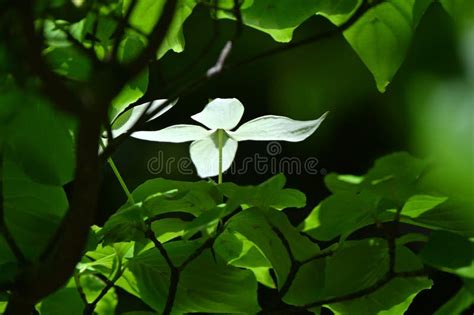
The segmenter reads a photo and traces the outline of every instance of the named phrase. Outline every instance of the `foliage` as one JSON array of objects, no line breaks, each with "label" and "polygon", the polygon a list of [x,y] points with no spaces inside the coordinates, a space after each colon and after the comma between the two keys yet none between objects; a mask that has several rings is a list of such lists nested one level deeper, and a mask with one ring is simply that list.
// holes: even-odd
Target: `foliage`
[{"label": "foliage", "polygon": [[[27,4],[7,3],[0,26],[12,26],[0,43],[1,76],[0,115],[0,313],[23,315],[35,310],[42,315],[63,314],[115,314],[121,296],[134,297],[142,302],[141,308],[127,314],[239,313],[243,314],[308,311],[318,314],[323,307],[337,314],[403,314],[420,292],[433,286],[428,270],[440,270],[460,278],[463,284],[457,293],[439,309],[438,314],[458,314],[474,303],[474,213],[468,200],[444,191],[426,179],[433,171],[430,163],[402,151],[379,158],[364,175],[328,173],[324,180],[331,194],[317,203],[297,189],[285,188],[286,177],[280,173],[260,184],[244,186],[219,180],[175,181],[159,177],[145,182],[130,192],[110,158],[116,148],[135,131],[173,107],[177,98],[210,79],[245,63],[227,63],[228,50],[223,49],[217,62],[201,77],[182,86],[154,104],[135,104],[149,89],[149,64],[172,52],[182,52],[185,47],[184,22],[200,6],[209,11],[212,19],[231,19],[236,26],[236,38],[245,26],[267,33],[278,42],[290,42],[260,55],[257,59],[341,33],[374,77],[377,89],[383,93],[401,66],[424,12],[435,3],[431,0],[396,0],[200,1],[196,0],[52,1],[39,0]],[[127,195],[127,200],[101,227],[92,225],[98,202],[102,166],[108,158]],[[329,31],[319,30],[311,40],[292,41],[294,29],[316,14],[333,23]],[[441,0],[441,5],[462,25],[471,19],[471,1]],[[284,140],[299,141],[313,132],[325,116],[302,129],[299,125]],[[275,291],[280,301],[277,306],[263,306],[259,297],[261,287]],[[289,213],[307,205],[314,207],[298,225],[289,221]],[[266,127],[260,124],[257,129],[246,130],[246,140],[265,140]],[[416,227],[423,235],[402,233],[400,226]],[[370,236],[360,236],[360,230],[374,230]],[[212,152],[219,150],[209,135]],[[410,243],[419,243],[421,250],[414,250]],[[218,121],[234,127],[238,122]],[[276,130],[283,120],[271,124]]]}]

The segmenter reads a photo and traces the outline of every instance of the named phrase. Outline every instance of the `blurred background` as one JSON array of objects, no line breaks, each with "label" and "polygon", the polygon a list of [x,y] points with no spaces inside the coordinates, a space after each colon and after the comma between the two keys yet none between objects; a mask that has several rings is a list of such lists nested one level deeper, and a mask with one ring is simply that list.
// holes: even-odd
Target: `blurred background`
[{"label": "blurred background", "polygon": [[[434,3],[422,18],[405,61],[384,94],[378,92],[371,74],[341,35],[313,43],[234,69],[211,81],[191,94],[180,99],[177,106],[150,126],[152,130],[179,123],[195,123],[189,117],[201,110],[210,98],[237,98],[246,106],[242,122],[267,114],[282,115],[301,120],[316,119],[327,110],[331,113],[317,131],[306,141],[298,143],[280,142],[282,152],[272,155],[267,152],[267,142],[240,142],[235,162],[239,165],[247,157],[257,154],[271,158],[295,157],[304,162],[309,157],[317,159],[316,173],[287,174],[288,186],[302,190],[307,195],[307,207],[286,212],[295,225],[315,206],[329,194],[323,183],[324,174],[331,172],[354,174],[364,174],[377,158],[396,151],[407,151],[418,157],[427,158],[437,166],[433,181],[438,189],[471,201],[474,197],[474,26],[457,25],[438,3]],[[235,22],[222,20],[216,22],[209,18],[209,9],[197,8],[186,22],[184,28],[186,47],[183,53],[177,54],[170,52],[150,69],[150,81],[148,91],[141,101],[153,100],[172,86],[202,74],[213,65],[226,41],[235,34]],[[132,189],[148,179],[156,177],[184,180],[194,180],[198,178],[191,164],[188,168],[193,174],[180,174],[176,161],[160,172],[149,170],[150,160],[163,161],[188,157],[189,143],[178,144],[156,143],[130,139],[115,153],[114,158],[126,182]],[[433,274],[435,285],[431,291],[423,291],[417,298],[407,314],[431,314],[458,290],[461,284],[456,277],[439,272]],[[267,34],[245,27],[235,44],[228,61],[232,63],[279,45]],[[101,211],[96,223],[101,223],[127,200],[110,169],[106,167]],[[313,16],[295,31],[294,40],[302,39],[333,27],[323,17]],[[257,184],[274,175],[271,170],[261,175],[251,169],[244,174],[226,174],[223,179],[244,185]],[[120,301],[121,306],[133,309],[133,301]],[[271,304],[272,292],[263,293],[262,298]]]}]

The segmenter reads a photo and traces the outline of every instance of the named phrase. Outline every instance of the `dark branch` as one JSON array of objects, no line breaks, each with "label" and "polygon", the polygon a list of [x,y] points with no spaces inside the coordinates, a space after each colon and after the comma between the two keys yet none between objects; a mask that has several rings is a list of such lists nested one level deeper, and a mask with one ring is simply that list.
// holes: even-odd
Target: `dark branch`
[{"label": "dark branch", "polygon": [[286,280],[283,284],[279,292],[281,298],[287,293],[292,284],[301,265],[301,263],[296,260],[294,256],[289,242],[284,235],[276,226],[272,226],[273,231],[281,241],[285,248],[289,257],[291,264],[290,270],[287,276]]},{"label": "dark branch", "polygon": [[160,241],[156,237],[155,233],[152,230],[150,225],[148,225],[146,230],[145,235],[154,245],[166,262],[170,271],[170,281],[167,298],[163,312],[163,315],[168,315],[171,313],[175,298],[178,286],[179,281],[180,271],[174,264],[171,259],[168,253]]},{"label": "dark branch", "polygon": [[80,297],[86,307],[88,304],[88,302],[82,286],[80,282],[80,276],[78,272],[76,271],[73,276],[75,282],[76,288]]},{"label": "dark branch", "polygon": [[337,297],[334,297],[322,300],[302,306],[301,309],[307,309],[320,306],[348,301],[353,299],[360,298],[369,294],[373,293],[382,287],[395,278],[401,278],[422,277],[427,275],[425,270],[415,270],[417,271],[395,273],[391,275],[387,274],[373,285],[350,294],[345,295]]},{"label": "dark branch", "polygon": [[86,305],[83,314],[86,315],[90,315],[94,314],[95,308],[96,310],[97,305],[110,290],[114,287],[116,282],[122,275],[125,270],[125,268],[123,268],[123,270],[120,266],[119,269],[112,280],[108,280],[106,277],[102,278],[99,278],[105,283],[105,287],[103,288],[99,294],[91,303],[87,303],[87,299],[86,301]]}]

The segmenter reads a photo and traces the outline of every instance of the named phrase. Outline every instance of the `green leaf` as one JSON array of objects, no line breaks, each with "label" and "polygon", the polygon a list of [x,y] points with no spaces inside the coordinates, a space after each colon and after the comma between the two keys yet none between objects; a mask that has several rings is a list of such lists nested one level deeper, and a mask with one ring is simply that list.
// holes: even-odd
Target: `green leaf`
[{"label": "green leaf", "polygon": [[108,219],[103,228],[97,233],[104,238],[104,245],[116,242],[139,241],[145,241],[145,214],[141,203],[130,205],[126,204]]},{"label": "green leaf", "polygon": [[[178,0],[177,6],[174,17],[162,45],[157,53],[157,59],[161,58],[167,51],[172,50],[175,52],[182,52],[184,49],[184,36],[182,30],[183,25],[185,21],[192,12],[197,2],[193,0]],[[130,24],[145,34],[149,34],[161,16],[165,1],[147,0],[138,0],[129,20]],[[124,0],[123,13],[128,9],[131,2],[131,0]]]},{"label": "green leaf", "polygon": [[380,158],[376,160],[373,167],[367,173],[362,184],[365,188],[395,203],[397,207],[402,205],[405,200],[417,193],[417,182],[426,168],[426,162],[416,158],[405,152],[397,152]]},{"label": "green leaf", "polygon": [[[355,242],[345,249],[338,250],[334,256],[327,258],[326,277],[326,283],[330,289],[326,289],[326,294],[332,292],[334,296],[339,296],[344,292],[354,292],[374,284],[388,269],[388,253],[385,243],[381,243],[376,240],[365,240]],[[407,278],[396,277],[376,291],[363,297],[339,303],[331,304],[330,308],[336,314],[385,314],[403,314],[408,308],[415,296],[421,291],[431,287],[432,281],[425,277]],[[404,247],[397,247],[396,252],[396,258],[395,271],[400,272],[417,270],[421,269],[422,265],[416,255]]]},{"label": "green leaf", "polygon": [[346,175],[331,173],[324,177],[325,184],[332,193],[336,193],[342,191],[342,192],[346,191],[356,193],[362,189],[361,184],[364,179],[362,176],[357,176],[348,174]]},{"label": "green leaf", "polygon": [[370,315],[374,314],[381,315],[396,315],[403,314],[406,312],[416,295],[423,290],[430,289],[432,285],[432,281],[426,278],[397,278],[392,280],[387,284],[375,292],[364,297],[343,303],[333,304],[329,307],[334,313],[335,315],[364,314]]},{"label": "green leaf", "polygon": [[335,254],[326,259],[326,267],[325,274],[326,278],[325,293],[328,296],[340,296],[357,291],[372,285],[382,278],[388,270],[388,249],[385,241],[378,239],[371,239],[361,241],[347,242],[345,246],[337,250]]},{"label": "green leaf", "polygon": [[[214,259],[208,249],[195,260],[188,265],[181,273],[176,297],[172,312],[181,313],[203,312],[236,313],[256,313],[259,309],[257,301],[257,284],[252,272],[225,265],[220,261]],[[152,248],[130,260],[128,267],[130,271],[126,273],[124,279],[119,280],[118,285],[123,287],[128,291],[138,296],[146,303],[158,312],[163,309],[168,294],[169,280],[169,269],[165,261],[156,248]],[[179,264],[190,255],[199,246],[199,242],[178,241],[168,243],[164,245],[175,265]]]},{"label": "green leaf", "polygon": [[161,219],[157,221],[153,222],[151,227],[154,232],[156,237],[161,243],[165,243],[177,237],[183,236],[186,228],[189,224],[189,222],[184,221],[180,219],[171,218],[167,219]]},{"label": "green leaf", "polygon": [[[175,190],[177,195],[181,196],[191,191],[209,195],[212,200],[206,199],[201,201],[203,209],[215,206],[216,202],[219,203],[222,201],[222,197],[214,184],[210,182],[202,181],[192,182],[169,180],[162,178],[155,178],[147,181],[135,189],[132,194],[136,202],[145,201],[146,199],[151,200],[151,195],[152,196],[158,193],[166,193]],[[193,199],[196,200],[204,197],[194,195]]]},{"label": "green leaf", "polygon": [[427,211],[432,209],[446,201],[449,198],[445,197],[442,197],[426,195],[416,195],[409,198],[405,203],[402,209],[401,213],[408,216],[412,217],[416,217]]},{"label": "green leaf", "polygon": [[220,204],[214,208],[206,211],[201,214],[188,225],[185,230],[184,236],[187,238],[192,237],[196,233],[205,229],[209,229],[214,230],[219,222],[219,220],[234,210],[235,210],[235,207],[229,207],[225,204]]},{"label": "green leaf", "polygon": [[465,311],[474,304],[474,294],[470,290],[465,287],[461,287],[461,289],[444,304],[433,314],[436,315],[458,315],[465,314],[464,311]]},{"label": "green leaf", "polygon": [[412,215],[409,211],[406,215],[402,213],[402,221],[408,223],[434,229],[440,229],[460,234],[467,237],[474,237],[474,213],[472,210],[472,206],[468,203],[455,200],[448,200],[432,209],[422,213],[416,212]]},{"label": "green leaf", "polygon": [[72,132],[74,125],[70,118],[53,110],[50,106],[39,99],[32,97],[27,99],[34,103],[24,107],[11,123],[10,130],[8,137],[8,144],[13,154],[12,158],[19,164],[26,174],[36,181],[40,183],[52,185],[62,185],[72,180],[75,165],[74,146],[74,140]]},{"label": "green leaf", "polygon": [[427,243],[421,252],[421,256],[424,262],[427,264],[444,271],[454,273],[460,276],[474,279],[474,242],[460,235],[444,231],[433,231]]},{"label": "green leaf", "polygon": [[218,188],[223,194],[234,202],[248,206],[253,206],[265,208],[270,207],[280,210],[287,208],[300,208],[306,206],[306,196],[301,192],[294,189],[283,188],[286,182],[286,178],[283,174],[279,174],[256,186],[239,186],[233,183],[224,183],[219,185]]},{"label": "green leaf", "polygon": [[215,251],[224,261],[233,266],[247,269],[253,272],[258,282],[271,288],[275,288],[275,284],[269,272],[270,268],[272,267],[270,263],[252,242],[248,241],[244,236],[236,232],[231,232],[227,229],[219,235],[219,236],[215,241],[213,247]]},{"label": "green leaf", "polygon": [[374,76],[379,91],[384,92],[386,88],[401,65],[409,48],[414,31],[426,9],[431,4],[432,0],[389,0],[377,5],[362,16],[357,22],[344,32],[344,36]]},{"label": "green leaf", "polygon": [[[128,243],[115,243],[109,246],[99,245],[96,250],[86,252],[87,259],[77,265],[77,268],[81,274],[88,271],[99,272],[108,277],[112,277],[113,274],[119,271],[118,268],[123,262],[124,257],[129,258],[133,256],[134,244],[130,242]],[[94,261],[89,261],[91,257]]]},{"label": "green leaf", "polygon": [[362,2],[362,0],[324,0],[320,1],[320,5],[318,9],[317,14],[325,17],[329,20],[335,25],[339,26],[345,23],[352,15],[355,12]]},{"label": "green leaf", "polygon": [[474,2],[467,0],[440,0],[440,2],[443,6],[446,11],[458,22],[464,23],[467,22],[472,22],[474,19]]},{"label": "green leaf", "polygon": [[74,47],[72,46],[59,46],[51,47],[44,51],[44,56],[51,68],[53,70],[57,73],[70,79],[81,81],[87,81],[90,77],[92,66],[90,61],[87,56]]},{"label": "green leaf", "polygon": [[41,184],[34,181],[24,174],[24,173],[14,161],[10,154],[4,156],[3,167],[3,207],[6,224],[17,244],[28,259],[35,259],[40,255],[55,233],[63,216],[68,208],[68,203],[66,195],[61,186],[56,186]]},{"label": "green leaf", "polygon": [[271,209],[267,211],[261,210],[257,208],[250,208],[236,215],[229,220],[226,228],[231,232],[240,234],[255,245],[270,263],[276,274],[278,282],[278,287],[281,288],[285,282],[291,266],[291,259],[283,241],[278,234],[279,232],[284,237],[289,246],[293,255],[296,260],[303,260],[308,258],[320,251],[318,246],[305,237],[301,236],[296,229],[290,223],[284,213]]},{"label": "green leaf", "polygon": [[243,236],[249,241],[253,243],[270,263],[275,272],[278,281],[278,287],[281,288],[287,277],[291,266],[291,261],[285,247],[282,242],[275,233],[262,212],[255,208],[250,208],[234,216],[228,221],[226,229],[233,233],[237,232]]},{"label": "green leaf", "polygon": [[[325,300],[329,298],[351,294],[372,286],[385,277],[388,270],[388,249],[385,241],[378,239],[368,239],[360,241],[348,241],[341,245],[332,256],[315,259],[304,264],[300,267],[288,292],[283,298],[286,303],[302,306]],[[403,314],[416,294],[420,291],[431,286],[431,280],[421,278],[395,278],[373,292],[362,297],[343,302],[325,305],[337,314]],[[396,247],[396,272],[418,270],[423,266],[414,254],[404,247]]]},{"label": "green leaf", "polygon": [[312,211],[306,219],[300,224],[299,229],[317,239],[322,240],[329,241],[342,234],[348,233],[366,224],[374,223],[375,219],[375,212],[379,199],[370,193],[364,192],[359,194],[350,192],[339,192],[325,199],[316,207]]},{"label": "green leaf", "polygon": [[[278,1],[264,0],[249,1],[242,6],[241,13],[244,24],[269,34],[275,41],[282,42],[287,42],[291,41],[293,35],[293,31],[308,18],[315,14],[320,5],[318,0],[282,0]],[[232,13],[219,12],[219,18],[230,18],[235,19]],[[227,5],[226,8],[233,8],[233,5]]]},{"label": "green leaf", "polygon": [[[82,315],[85,306],[79,294],[74,281],[70,280],[67,286],[55,292],[44,299],[39,308],[42,315],[62,315],[66,314],[75,315]],[[80,278],[81,286],[88,302],[92,302],[100,293],[106,284],[93,275],[85,275]],[[98,315],[114,315],[117,302],[117,297],[115,293],[115,289],[111,288],[99,302],[94,312]]]},{"label": "green leaf", "polygon": [[298,305],[300,306],[315,302],[324,298],[325,275],[326,261],[323,257],[322,259],[313,260],[301,266],[298,270],[291,286],[283,298],[283,302],[293,305]]},{"label": "green leaf", "polygon": [[[109,117],[115,117],[125,109],[129,105],[136,101],[144,95],[148,87],[148,78],[149,74],[147,67],[139,74],[130,80],[113,100]],[[137,36],[129,35],[119,44],[118,59],[122,62],[128,62],[137,56],[144,48],[146,44]]]},{"label": "green leaf", "polygon": [[148,216],[152,216],[169,212],[182,212],[191,214],[197,216],[206,211],[213,209],[222,202],[222,196],[219,192],[214,184],[202,181],[196,182],[175,181],[158,178],[146,182],[135,189],[132,194],[136,202],[143,202],[143,206]]}]

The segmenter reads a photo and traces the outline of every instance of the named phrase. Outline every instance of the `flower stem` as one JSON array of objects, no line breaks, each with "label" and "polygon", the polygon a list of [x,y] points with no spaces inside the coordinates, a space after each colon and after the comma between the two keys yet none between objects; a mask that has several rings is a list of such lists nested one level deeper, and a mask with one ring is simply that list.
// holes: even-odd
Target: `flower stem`
[{"label": "flower stem", "polygon": [[220,129],[217,130],[218,142],[218,150],[219,154],[218,161],[218,184],[221,184],[222,182],[222,152],[224,136],[224,130]]},{"label": "flower stem", "polygon": [[[112,158],[110,156],[107,160],[107,161],[118,181],[124,192],[130,202],[135,203],[134,199],[124,180],[114,162]],[[100,140],[100,146],[105,150],[105,146],[102,140]]]}]

